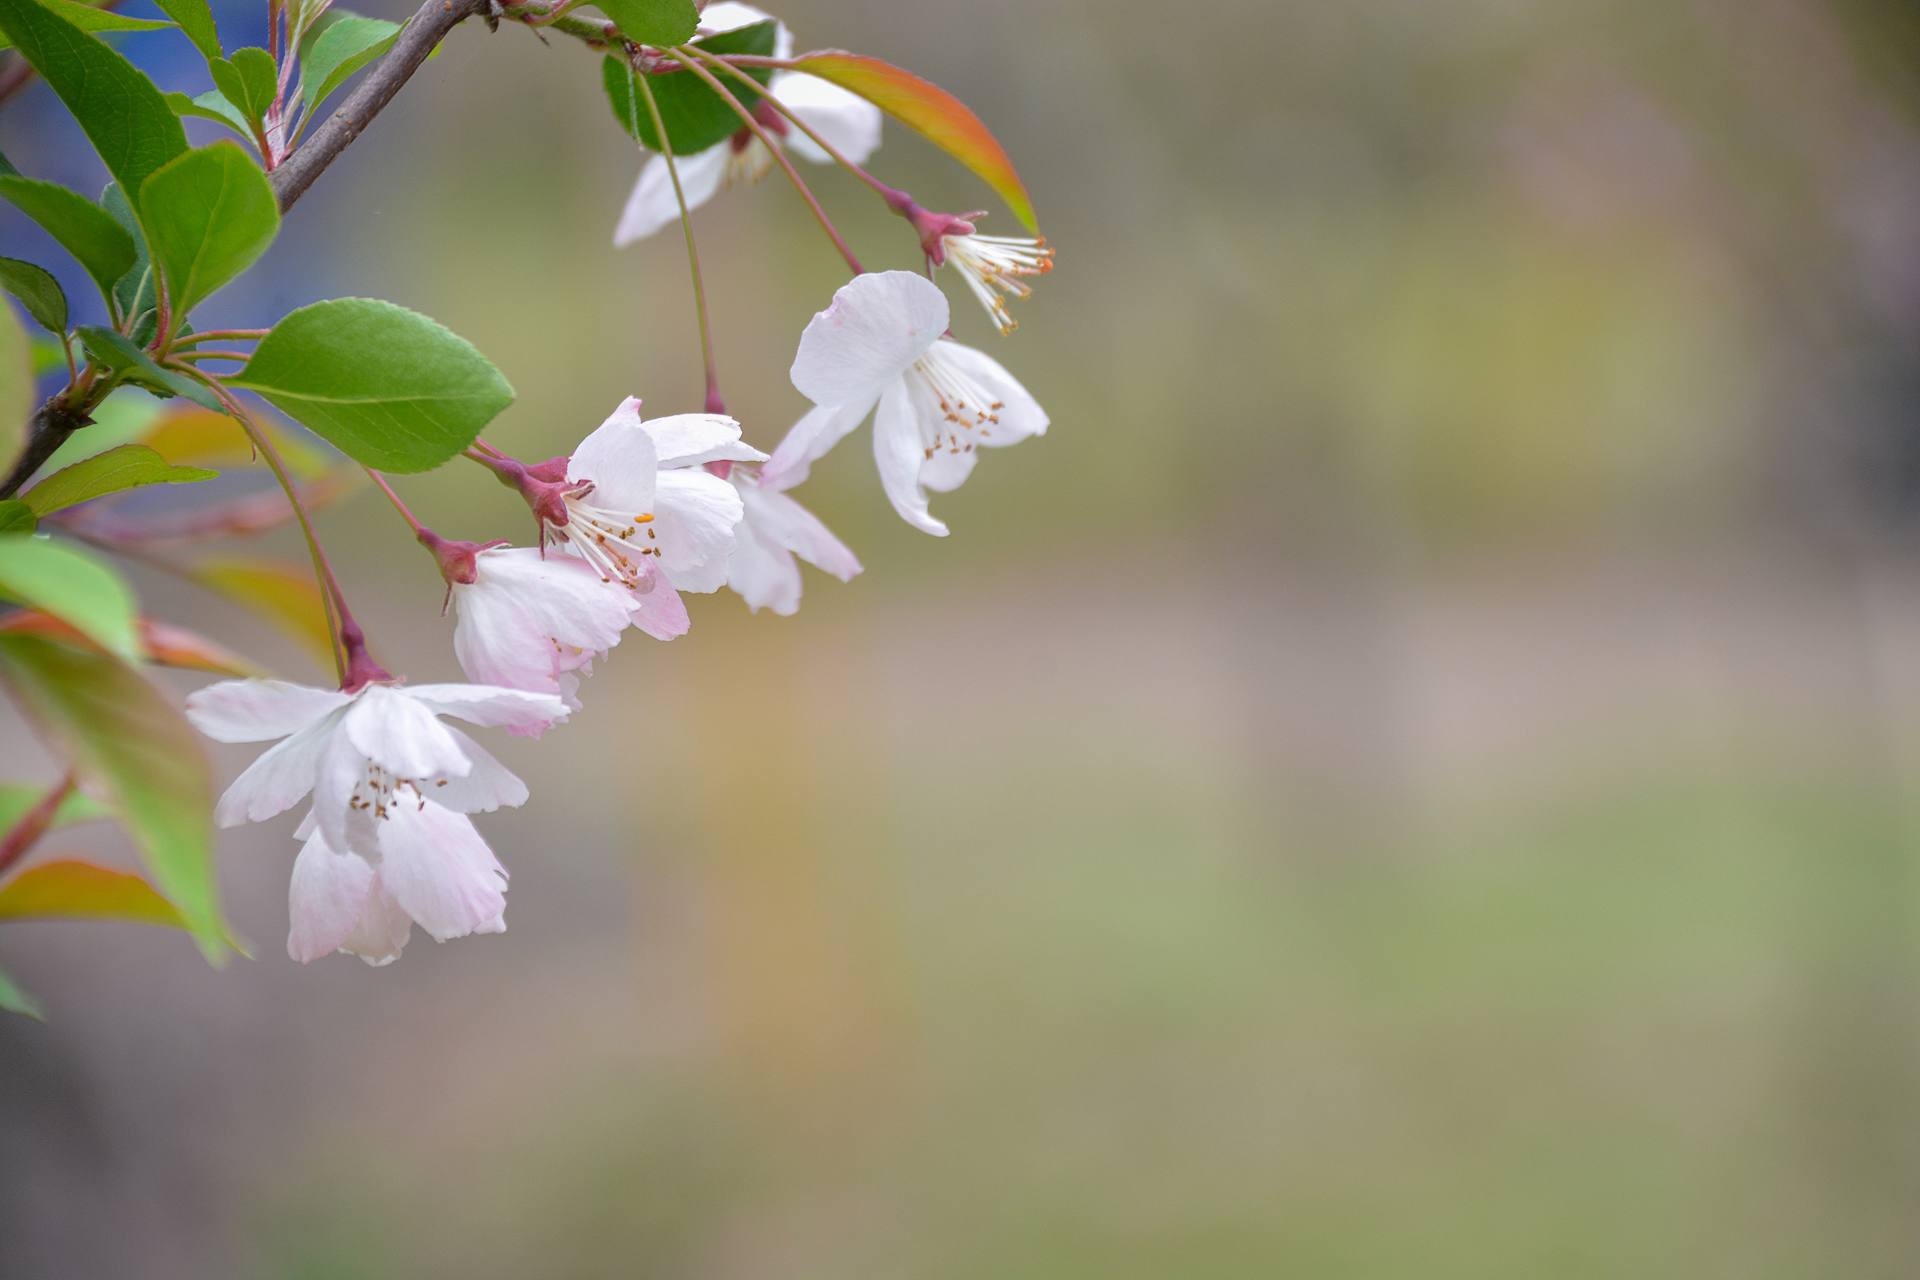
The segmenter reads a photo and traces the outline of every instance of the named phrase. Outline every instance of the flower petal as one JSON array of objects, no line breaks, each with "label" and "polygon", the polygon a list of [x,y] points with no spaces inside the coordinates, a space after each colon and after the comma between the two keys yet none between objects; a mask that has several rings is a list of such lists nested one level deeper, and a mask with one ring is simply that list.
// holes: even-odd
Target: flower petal
[{"label": "flower petal", "polygon": [[474,682],[540,692],[557,693],[557,673],[585,663],[616,644],[628,623],[629,606],[624,589],[608,583],[580,559],[563,555],[542,556],[534,547],[485,550],[476,558],[476,580],[453,588],[456,619],[453,648],[464,672]]},{"label": "flower petal", "polygon": [[949,326],[949,307],[940,289],[916,273],[895,270],[860,275],[837,291],[829,307],[815,315],[804,330],[790,373],[795,388],[817,405],[839,405],[877,397],[886,383],[909,368]]},{"label": "flower petal", "polygon": [[686,467],[719,460],[764,462],[767,455],[742,442],[740,424],[733,418],[720,414],[691,413],[644,420],[641,426],[654,440],[660,468]]},{"label": "flower petal", "polygon": [[[711,34],[730,31],[771,19],[772,15],[739,0],[716,0],[703,9],[700,20],[700,31]],[[792,35],[783,22],[777,26],[773,56],[782,59],[790,57],[792,49]]]},{"label": "flower petal", "polygon": [[505,873],[469,819],[431,803],[419,809],[403,805],[379,826],[380,882],[407,914],[439,942],[481,931],[499,931],[505,906]]},{"label": "flower petal", "polygon": [[214,816],[217,825],[224,828],[270,819],[291,807],[314,790],[328,744],[336,737],[338,713],[300,730],[265,751],[233,781],[217,803]]},{"label": "flower petal", "polygon": [[406,691],[383,685],[369,685],[347,712],[343,724],[346,737],[361,754],[399,779],[422,780],[465,775],[472,767],[449,730],[438,722],[433,709]]},{"label": "flower petal", "polygon": [[557,696],[494,686],[449,683],[408,686],[405,695],[437,714],[453,716],[484,727],[541,728],[567,718],[569,710]]},{"label": "flower petal", "polygon": [[591,481],[595,487],[589,499],[594,505],[630,514],[649,513],[653,508],[655,478],[659,469],[658,456],[651,436],[641,427],[640,400],[629,397],[575,449],[568,465],[568,479],[573,482]]},{"label": "flower petal", "polygon": [[727,586],[741,596],[753,612],[765,607],[782,617],[797,613],[802,593],[801,571],[793,554],[766,532],[755,528],[749,519],[737,540],[729,564]]},{"label": "flower petal", "polygon": [[858,426],[875,404],[878,396],[838,406],[821,406],[808,411],[792,428],[776,448],[761,474],[761,486],[774,489],[789,489],[808,479],[812,462],[825,455],[836,444]]},{"label": "flower petal", "polygon": [[[679,205],[665,160],[656,154],[646,161],[622,211],[613,236],[614,248],[626,247],[679,220]],[[676,158],[681,185],[689,212],[707,203],[723,186],[729,151],[724,142],[692,155]]]},{"label": "flower petal", "polygon": [[189,693],[185,703],[186,716],[203,735],[220,742],[251,742],[282,738],[312,724],[351,700],[350,694],[302,685],[276,679],[247,679],[221,682]]},{"label": "flower petal", "polygon": [[760,537],[791,550],[819,568],[846,582],[863,570],[858,558],[818,518],[786,493],[749,481],[739,485],[745,509],[745,527]]},{"label": "flower petal", "polygon": [[334,851],[317,831],[308,837],[295,860],[289,886],[289,957],[303,965],[339,949],[360,922],[373,889],[375,870],[358,855]]},{"label": "flower petal", "polygon": [[370,806],[357,809],[351,806],[356,792],[367,782],[368,760],[350,740],[342,728],[328,735],[314,777],[314,804],[310,816],[329,846],[336,850],[353,852],[370,859],[378,855],[372,828],[374,817]]},{"label": "flower petal", "polygon": [[468,735],[450,726],[444,726],[468,756],[473,767],[465,777],[435,781],[432,786],[421,785],[421,798],[457,813],[467,814],[492,811],[503,806],[517,806],[526,802],[529,792],[524,782]]},{"label": "flower petal", "polygon": [[930,456],[926,456],[920,467],[919,481],[928,491],[949,492],[958,488],[970,475],[980,456],[978,448],[959,448],[936,447]]},{"label": "flower petal", "polygon": [[[784,71],[776,73],[769,85],[769,91],[848,160],[856,164],[864,163],[881,144],[883,114],[877,106],[844,88],[823,79],[802,73]],[[827,164],[837,162],[802,131],[794,130],[783,139],[792,152],[813,163]]]},{"label": "flower petal", "polygon": [[919,483],[919,473],[926,456],[919,425],[914,412],[908,387],[903,379],[890,387],[882,398],[876,412],[873,436],[874,451],[883,489],[898,513],[913,526],[936,536],[947,536],[948,526],[930,515],[927,496]]},{"label": "flower petal", "polygon": [[632,625],[656,640],[669,641],[687,633],[690,628],[690,620],[685,603],[665,570],[657,568],[641,588],[629,593]]},{"label": "flower petal", "polygon": [[717,590],[725,581],[726,565],[743,512],[741,499],[733,485],[701,469],[662,471],[656,496],[654,529],[661,552],[660,561],[679,591],[703,592]]},{"label": "flower petal", "polygon": [[935,358],[960,372],[998,403],[993,424],[973,432],[978,443],[989,447],[1010,445],[1046,433],[1049,417],[1035,399],[999,361],[984,352],[951,340],[944,340],[935,347]]},{"label": "flower petal", "polygon": [[413,921],[386,888],[377,871],[363,911],[353,931],[339,944],[338,951],[357,956],[372,967],[382,967],[396,960],[409,939]]}]

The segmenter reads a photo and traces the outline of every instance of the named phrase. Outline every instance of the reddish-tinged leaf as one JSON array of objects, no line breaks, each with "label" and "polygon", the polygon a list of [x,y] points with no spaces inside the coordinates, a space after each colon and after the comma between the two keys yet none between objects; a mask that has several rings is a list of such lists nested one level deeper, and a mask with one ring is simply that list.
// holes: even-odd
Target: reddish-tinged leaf
[{"label": "reddish-tinged leaf", "polygon": [[333,647],[323,604],[311,573],[276,562],[244,558],[224,558],[202,562],[191,569],[192,576],[205,586],[257,612],[279,626],[309,649],[324,665],[333,665]]},{"label": "reddish-tinged leaf", "polygon": [[[267,670],[203,636],[169,623],[144,617],[136,620],[139,656],[145,662],[177,668],[238,677],[263,676]],[[17,610],[0,617],[0,633],[42,635],[65,643],[97,648],[83,634],[59,619],[34,610]]]},{"label": "reddish-tinged leaf", "polygon": [[1037,221],[1028,193],[1005,150],[978,117],[955,96],[910,72],[872,57],[832,50],[804,55],[794,63],[795,68],[836,84],[864,98],[928,138],[990,185],[1029,231],[1037,233]]},{"label": "reddish-tinged leaf", "polygon": [[71,858],[39,863],[0,884],[0,921],[39,919],[111,919],[187,928],[186,922],[177,909],[137,875]]}]

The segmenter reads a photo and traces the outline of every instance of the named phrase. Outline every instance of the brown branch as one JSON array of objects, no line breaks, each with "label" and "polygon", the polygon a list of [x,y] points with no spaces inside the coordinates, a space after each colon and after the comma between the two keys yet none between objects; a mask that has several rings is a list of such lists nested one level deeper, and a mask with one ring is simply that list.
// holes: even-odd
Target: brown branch
[{"label": "brown branch", "polygon": [[391,49],[367,71],[357,87],[317,130],[269,175],[282,212],[288,211],[325,168],[356,138],[397,93],[456,24],[468,17],[489,11],[489,0],[426,0],[404,27]]}]

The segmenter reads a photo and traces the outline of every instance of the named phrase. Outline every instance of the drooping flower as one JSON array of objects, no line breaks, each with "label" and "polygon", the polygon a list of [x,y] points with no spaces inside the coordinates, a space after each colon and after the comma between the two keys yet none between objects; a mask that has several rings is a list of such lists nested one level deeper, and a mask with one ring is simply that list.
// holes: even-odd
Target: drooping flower
[{"label": "drooping flower", "polygon": [[[765,93],[777,99],[849,160],[862,164],[880,144],[883,117],[877,107],[845,89],[814,76],[784,70],[774,73]],[[674,158],[689,211],[707,202],[723,188],[755,182],[772,169],[775,160],[765,145],[744,125],[724,141],[697,153]],[[631,244],[678,220],[679,208],[664,158],[655,154],[646,161],[613,235],[616,248]],[[752,109],[756,122],[772,138],[797,157],[819,165],[835,161],[775,108],[759,102]],[[769,15],[751,6],[726,0],[708,6],[702,16],[701,30],[713,33],[733,30],[767,20]],[[777,28],[774,57],[790,57],[792,37],[783,23]],[[729,89],[744,87],[729,81]]]},{"label": "drooping flower", "polygon": [[763,477],[735,466],[729,477],[743,501],[744,517],[729,564],[727,585],[744,599],[752,611],[765,608],[786,617],[797,612],[802,592],[802,578],[796,555],[846,583],[863,570],[858,558],[819,519],[787,494],[765,482]]},{"label": "drooping flower", "polygon": [[884,490],[899,514],[918,529],[943,537],[949,530],[929,513],[927,491],[953,491],[970,475],[981,447],[1006,446],[1045,432],[1049,418],[1035,400],[994,358],[943,336],[949,321],[948,302],[940,290],[921,276],[900,270],[860,275],[837,291],[831,304],[806,325],[791,371],[793,385],[816,406],[795,424],[761,473],[762,482],[782,491],[806,478],[812,463],[874,413],[873,450]]},{"label": "drooping flower", "polygon": [[546,556],[531,546],[474,548],[467,572],[448,580],[455,614],[454,651],[464,673],[474,682],[559,695],[573,711],[581,709],[576,694],[579,676],[590,672],[594,660],[616,645],[628,625],[636,625],[660,639],[671,639],[687,631],[687,612],[677,593],[664,582],[644,592],[610,584],[581,558],[560,555]]},{"label": "drooping flower", "polygon": [[641,595],[659,591],[712,592],[725,583],[728,560],[744,509],[735,487],[704,469],[704,463],[719,461],[764,461],[767,455],[741,442],[738,422],[721,414],[685,414],[647,420],[640,415],[641,401],[630,397],[579,445],[567,462],[561,495],[566,521],[544,523],[545,534],[578,555],[603,578]]},{"label": "drooping flower", "polygon": [[430,803],[458,815],[522,804],[529,794],[523,782],[464,732],[441,722],[443,714],[481,725],[536,733],[568,717],[568,708],[559,696],[488,685],[369,683],[352,692],[315,688],[272,679],[225,681],[196,691],[187,698],[187,716],[203,734],[221,742],[276,742],[235,779],[215,806],[215,820],[222,828],[270,819],[313,794],[313,821],[331,849],[355,853],[370,862],[379,858],[383,828],[409,807],[419,813]]},{"label": "drooping flower", "polygon": [[416,922],[439,942],[471,934],[503,932],[507,873],[468,818],[430,801],[396,806],[375,830],[373,848],[364,853],[341,849],[330,844],[311,813],[295,836],[304,842],[290,875],[288,955],[303,964],[335,951],[356,955],[376,967],[398,958]]}]

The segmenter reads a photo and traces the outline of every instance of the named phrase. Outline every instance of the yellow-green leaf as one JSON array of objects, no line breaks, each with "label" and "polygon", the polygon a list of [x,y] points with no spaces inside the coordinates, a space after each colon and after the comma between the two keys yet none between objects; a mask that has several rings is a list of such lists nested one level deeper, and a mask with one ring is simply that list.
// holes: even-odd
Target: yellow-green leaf
[{"label": "yellow-green leaf", "polygon": [[184,929],[188,927],[179,910],[139,876],[75,859],[59,859],[37,863],[0,884],[0,921],[43,919],[110,919],[169,926]]},{"label": "yellow-green leaf", "polygon": [[117,572],[99,559],[72,546],[33,536],[0,534],[0,597],[38,609],[69,623],[104,650],[131,661],[139,657],[134,594]]},{"label": "yellow-green leaf", "polygon": [[257,612],[297,640],[324,665],[332,666],[334,651],[323,603],[311,573],[273,561],[234,557],[203,561],[192,568],[193,577],[205,586]]},{"label": "yellow-green leaf", "polygon": [[218,473],[204,468],[172,465],[152,448],[139,444],[121,445],[57,471],[21,496],[38,518],[104,495],[156,483],[188,483],[214,479]]}]

